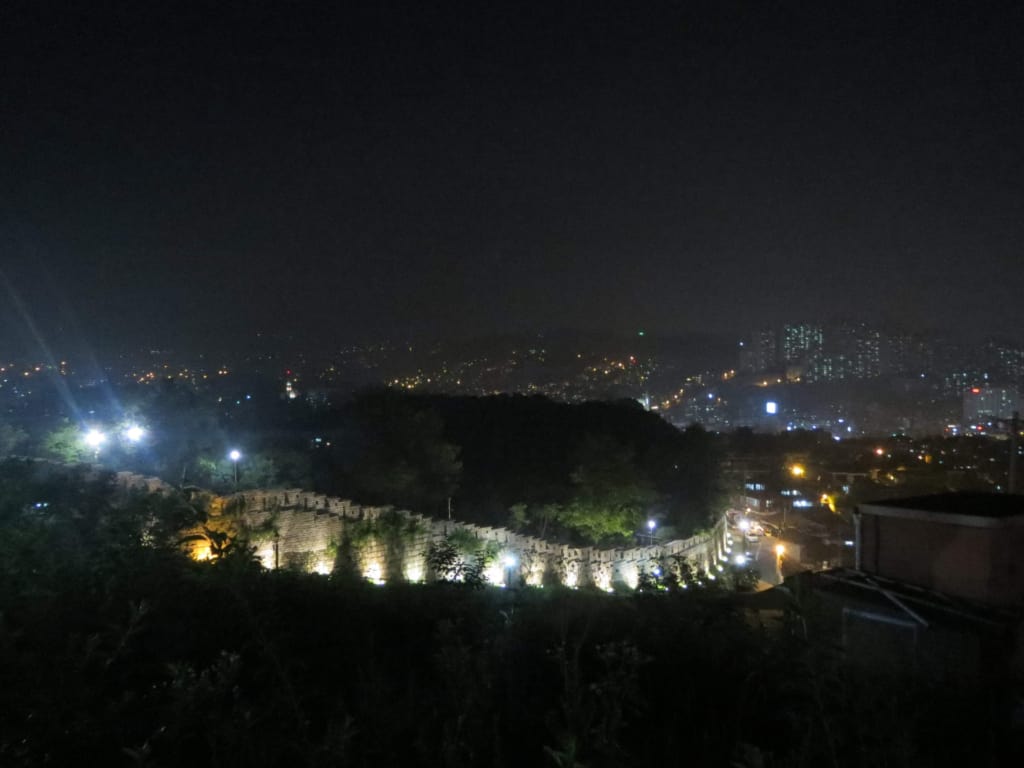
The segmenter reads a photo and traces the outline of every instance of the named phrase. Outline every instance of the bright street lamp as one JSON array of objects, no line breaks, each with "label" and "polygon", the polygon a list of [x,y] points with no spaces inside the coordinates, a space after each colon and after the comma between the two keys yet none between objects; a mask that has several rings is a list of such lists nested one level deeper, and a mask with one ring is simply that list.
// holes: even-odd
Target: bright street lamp
[{"label": "bright street lamp", "polygon": [[647,527],[649,531],[650,545],[653,546],[654,536],[654,531],[656,527],[656,522],[652,519],[647,520]]},{"label": "bright street lamp", "polygon": [[228,457],[233,464],[234,488],[237,493],[238,488],[238,463],[242,456],[241,452],[237,449],[233,449],[228,452]]},{"label": "bright street lamp", "polygon": [[87,446],[94,448],[97,448],[105,442],[106,436],[103,432],[95,428],[91,428],[84,434],[83,439]]},{"label": "bright street lamp", "polygon": [[94,428],[90,428],[85,433],[82,439],[85,444],[94,451],[94,460],[98,458],[99,452],[101,447],[107,440],[105,433],[98,429]]},{"label": "bright street lamp", "polygon": [[136,424],[130,424],[124,428],[123,433],[125,439],[132,443],[139,443],[144,438],[146,431],[144,428]]},{"label": "bright street lamp", "polygon": [[505,568],[505,585],[509,587],[513,587],[513,570],[517,563],[516,557],[510,553],[504,556],[503,560],[503,564]]}]

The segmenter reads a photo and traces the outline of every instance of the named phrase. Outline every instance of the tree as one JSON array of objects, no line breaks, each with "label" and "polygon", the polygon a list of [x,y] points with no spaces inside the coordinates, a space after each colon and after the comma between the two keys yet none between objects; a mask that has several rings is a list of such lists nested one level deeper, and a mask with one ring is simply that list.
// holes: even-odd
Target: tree
[{"label": "tree", "polygon": [[17,426],[6,423],[0,423],[0,456],[7,456],[13,454],[28,441],[28,435],[24,430]]},{"label": "tree", "polygon": [[459,457],[459,448],[444,439],[443,422],[435,412],[387,391],[374,391],[363,395],[354,404],[355,416],[362,438],[359,454],[350,471],[350,481],[360,500],[404,506],[437,514],[457,489],[462,467]]},{"label": "tree", "polygon": [[560,509],[558,520],[561,525],[591,541],[596,542],[615,537],[628,537],[637,530],[647,511],[658,499],[658,494],[644,473],[634,462],[634,450],[629,446],[623,445],[606,436],[586,438],[577,451],[577,466],[570,476],[575,492],[571,501]]},{"label": "tree", "polygon": [[471,553],[465,552],[450,538],[429,545],[426,557],[427,565],[431,572],[438,580],[448,582],[462,582],[476,588],[484,585],[484,575],[490,553],[485,549],[481,548]]},{"label": "tree", "polygon": [[86,446],[82,439],[81,430],[75,425],[65,420],[63,424],[50,432],[43,439],[41,449],[43,456],[67,463],[77,463],[86,461],[93,456],[93,451]]}]

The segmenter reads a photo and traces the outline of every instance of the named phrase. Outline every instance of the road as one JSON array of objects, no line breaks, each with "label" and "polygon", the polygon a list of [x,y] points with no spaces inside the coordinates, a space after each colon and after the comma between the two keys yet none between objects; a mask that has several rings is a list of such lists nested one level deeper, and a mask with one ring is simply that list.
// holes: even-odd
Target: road
[{"label": "road", "polygon": [[[782,575],[779,568],[779,560],[775,549],[778,544],[786,545],[785,541],[775,537],[758,536],[756,542],[749,542],[743,537],[742,532],[737,530],[733,534],[735,541],[741,542],[746,551],[751,557],[750,564],[759,573],[760,579],[759,589],[768,588],[782,583]],[[737,551],[735,545],[733,551]]]}]

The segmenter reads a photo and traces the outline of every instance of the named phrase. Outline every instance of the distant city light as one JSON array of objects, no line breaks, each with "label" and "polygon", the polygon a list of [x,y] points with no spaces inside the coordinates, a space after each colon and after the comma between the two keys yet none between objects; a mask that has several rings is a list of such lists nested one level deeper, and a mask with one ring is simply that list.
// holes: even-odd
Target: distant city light
[{"label": "distant city light", "polygon": [[774,401],[767,401],[765,404],[765,413],[773,415],[777,414],[778,408],[778,404]]},{"label": "distant city light", "polygon": [[802,477],[805,473],[805,468],[801,465],[797,464],[792,466],[790,470],[792,475],[795,477]]}]

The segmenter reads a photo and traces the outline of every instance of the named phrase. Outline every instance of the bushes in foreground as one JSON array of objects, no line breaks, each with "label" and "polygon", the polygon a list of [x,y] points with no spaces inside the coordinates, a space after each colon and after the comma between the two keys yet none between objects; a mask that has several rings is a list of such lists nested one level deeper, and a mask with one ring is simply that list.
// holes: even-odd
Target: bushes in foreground
[{"label": "bushes in foreground", "polygon": [[[4,467],[0,480],[0,765],[370,766],[661,765],[929,765],[961,756],[979,764],[999,746],[983,697],[953,704],[963,691],[937,691],[848,669],[836,654],[784,629],[768,634],[751,625],[726,593],[655,593],[613,597],[584,591],[470,589],[450,584],[375,586],[334,577],[263,571],[240,549],[216,563],[192,563],[155,532],[153,515],[184,515],[182,507],[144,497],[120,498],[100,479],[41,477],[29,468]],[[954,711],[958,729],[947,727]]]}]

